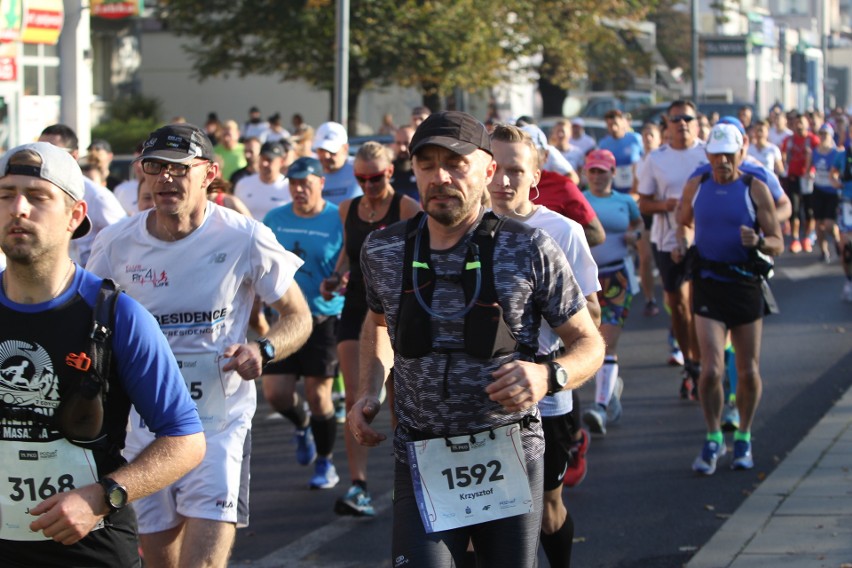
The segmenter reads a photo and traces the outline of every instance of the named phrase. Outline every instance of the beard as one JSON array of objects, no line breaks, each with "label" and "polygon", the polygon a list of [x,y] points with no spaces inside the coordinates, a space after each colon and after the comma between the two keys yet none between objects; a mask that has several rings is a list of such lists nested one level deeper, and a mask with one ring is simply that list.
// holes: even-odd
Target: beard
[{"label": "beard", "polygon": [[[466,200],[460,192],[453,189],[443,188],[439,190],[431,192],[427,195],[426,211],[428,215],[441,224],[448,227],[452,227],[457,225],[471,213],[474,209],[478,209],[481,203],[481,195],[470,195]],[[441,202],[435,202],[431,198],[436,195],[445,195],[454,198],[449,201]]]}]

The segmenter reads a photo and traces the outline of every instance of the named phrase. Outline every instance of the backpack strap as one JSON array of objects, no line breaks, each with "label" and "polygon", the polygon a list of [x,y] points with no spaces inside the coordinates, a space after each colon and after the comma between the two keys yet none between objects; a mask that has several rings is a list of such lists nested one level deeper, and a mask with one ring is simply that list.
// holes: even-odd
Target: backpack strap
[{"label": "backpack strap", "polygon": [[[122,291],[115,281],[111,279],[104,279],[98,293],[93,313],[92,327],[89,338],[89,351],[92,362],[91,374],[96,384],[91,381],[84,382],[84,396],[88,394],[88,390],[94,386],[98,386],[103,389],[104,396],[108,393],[112,354],[111,339],[115,318],[116,304],[119,295]],[[92,392],[92,396],[98,393]]]}]

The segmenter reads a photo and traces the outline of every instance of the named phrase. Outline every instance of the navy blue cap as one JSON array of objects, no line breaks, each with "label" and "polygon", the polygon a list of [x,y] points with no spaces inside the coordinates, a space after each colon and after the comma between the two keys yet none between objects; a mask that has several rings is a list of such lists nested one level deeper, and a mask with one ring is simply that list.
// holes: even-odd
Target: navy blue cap
[{"label": "navy blue cap", "polygon": [[324,173],[320,162],[318,159],[311,157],[301,157],[292,163],[287,170],[287,177],[294,179],[305,179],[310,175],[314,175],[318,177],[324,177]]}]

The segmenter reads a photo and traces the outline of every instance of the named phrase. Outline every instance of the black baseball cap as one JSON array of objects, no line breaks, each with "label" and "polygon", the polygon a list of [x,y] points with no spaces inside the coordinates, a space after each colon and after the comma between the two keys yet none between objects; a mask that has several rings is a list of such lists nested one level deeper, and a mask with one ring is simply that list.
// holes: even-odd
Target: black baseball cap
[{"label": "black baseball cap", "polygon": [[212,161],[214,157],[213,147],[209,138],[203,130],[194,125],[186,123],[166,125],[152,132],[143,145],[143,150],[137,160],[142,160],[152,158],[175,163],[186,163],[195,158],[199,158]]},{"label": "black baseball cap", "polygon": [[468,155],[479,149],[493,155],[491,148],[490,138],[484,125],[472,116],[466,113],[458,111],[444,111],[431,114],[417,128],[410,143],[410,155],[414,155],[423,147],[427,145],[436,145],[450,150],[461,155]]},{"label": "black baseball cap", "polygon": [[260,151],[260,155],[265,155],[273,157],[284,157],[286,153],[284,146],[279,142],[265,142],[261,147]]}]

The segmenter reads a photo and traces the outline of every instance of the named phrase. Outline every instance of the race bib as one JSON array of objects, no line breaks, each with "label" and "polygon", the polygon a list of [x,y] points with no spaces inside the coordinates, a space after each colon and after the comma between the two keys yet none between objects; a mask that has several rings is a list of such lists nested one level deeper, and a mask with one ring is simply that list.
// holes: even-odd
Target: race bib
[{"label": "race bib", "polygon": [[624,166],[616,166],[613,184],[615,187],[628,189],[632,188],[633,182],[633,165],[626,165]]},{"label": "race bib", "polygon": [[817,168],[815,172],[814,185],[822,187],[832,187],[830,171],[822,168]]},{"label": "race bib", "polygon": [[803,176],[799,178],[800,188],[800,193],[803,195],[809,195],[813,193],[814,187],[814,180],[807,175],[803,175]]},{"label": "race bib", "polygon": [[30,509],[57,493],[69,491],[95,482],[97,473],[95,461],[90,451],[73,445],[63,438],[52,442],[43,443],[8,441],[0,443],[0,461],[3,465],[0,477],[0,539],[18,541],[41,541],[50,539],[40,532],[32,532],[28,526],[39,517],[28,514]]},{"label": "race bib", "polygon": [[220,366],[220,356],[215,353],[175,353],[179,368],[191,397],[197,405],[199,416],[206,432],[213,433],[221,431],[227,425],[227,410],[225,385]]},{"label": "race bib", "polygon": [[427,534],[529,513],[534,507],[529,486],[519,424],[512,425],[474,435],[432,439],[408,443],[407,451],[416,499],[423,524]]}]

